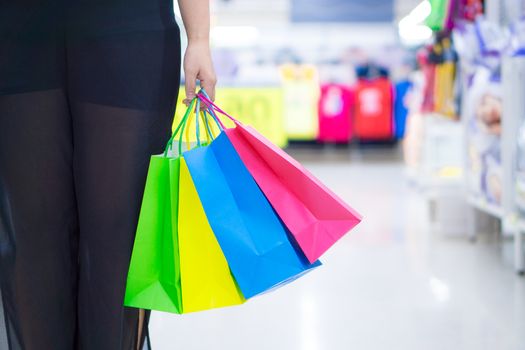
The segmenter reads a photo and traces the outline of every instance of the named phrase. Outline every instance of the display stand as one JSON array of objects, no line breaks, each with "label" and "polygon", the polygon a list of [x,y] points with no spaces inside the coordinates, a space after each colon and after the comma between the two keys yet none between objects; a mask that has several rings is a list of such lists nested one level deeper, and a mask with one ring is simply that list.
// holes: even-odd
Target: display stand
[{"label": "display stand", "polygon": [[503,62],[502,74],[503,80],[503,112],[502,135],[502,161],[504,170],[503,175],[502,203],[503,215],[503,231],[514,236],[515,254],[515,265],[516,271],[522,274],[525,272],[525,252],[523,244],[523,236],[525,233],[525,219],[519,213],[516,203],[516,179],[515,172],[517,161],[517,143],[518,131],[525,118],[525,102],[523,98],[525,95],[525,57],[506,57]]},{"label": "display stand", "polygon": [[[515,195],[516,191],[516,183],[515,172],[517,148],[517,139],[519,127],[525,114],[525,102],[523,98],[525,94],[525,57],[506,57],[502,63],[503,107],[501,145],[502,175],[501,205],[491,203],[469,190],[469,186],[466,182],[467,201],[471,208],[468,213],[468,225],[469,237],[474,240],[477,234],[476,224],[478,220],[477,211],[497,220],[501,225],[503,235],[514,238],[514,266],[516,271],[522,275],[525,271],[525,252],[523,242],[523,236],[525,232],[525,219],[518,214]],[[469,115],[464,115],[462,119],[466,137],[469,120]],[[465,163],[465,175],[467,179],[475,174],[469,174],[469,165]]]},{"label": "display stand", "polygon": [[461,124],[445,116],[434,113],[423,115],[422,140],[420,147],[420,160],[416,171],[415,182],[418,188],[425,197],[428,206],[432,228],[437,232],[449,235],[456,235],[463,234],[466,228],[464,195],[463,194],[463,175],[462,168],[463,160],[462,153],[457,151],[463,147],[463,136]]}]

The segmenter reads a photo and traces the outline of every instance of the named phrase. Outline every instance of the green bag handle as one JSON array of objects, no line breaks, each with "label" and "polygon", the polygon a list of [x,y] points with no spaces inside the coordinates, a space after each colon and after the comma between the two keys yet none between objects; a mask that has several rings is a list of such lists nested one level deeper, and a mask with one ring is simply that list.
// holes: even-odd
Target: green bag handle
[{"label": "green bag handle", "polygon": [[173,146],[173,142],[175,138],[181,130],[183,131],[185,125],[194,105],[195,105],[197,99],[193,99],[190,104],[185,114],[179,123],[168,142],[165,148],[164,155],[164,157],[166,157],[168,152]]},{"label": "green bag handle", "polygon": [[208,118],[206,109],[201,112],[202,113],[203,121],[205,125],[207,134],[211,140],[215,138],[215,136],[210,127]]},{"label": "green bag handle", "polygon": [[[189,107],[188,108],[186,113],[188,116],[185,121],[182,127],[179,138],[178,143],[178,150],[180,156],[182,153],[182,147],[184,131],[188,123],[187,124],[188,119],[191,114],[191,113],[196,101],[193,99]],[[189,143],[188,146],[189,148]]]},{"label": "green bag handle", "polygon": [[[198,147],[202,146],[202,143],[200,139],[200,124],[199,120],[201,99],[197,96],[191,102],[184,115],[166,145],[164,153],[164,157],[166,157],[169,150],[173,149],[173,144],[178,134],[179,135],[178,146],[179,154],[182,154],[182,146],[184,134],[192,113],[194,110],[196,114],[196,138]],[[224,126],[215,114],[214,111],[208,107],[202,111],[203,123],[206,129],[207,137],[212,140],[216,138],[210,126],[209,115],[211,115],[211,119],[215,122],[220,131],[224,130]],[[207,95],[203,88],[199,93]]]},{"label": "green bag handle", "polygon": [[[200,124],[199,120],[200,112],[200,99],[196,96],[192,101],[186,112],[185,117],[184,123],[182,125],[181,132],[179,138],[179,142],[178,146],[179,154],[182,154],[182,145],[183,141],[182,141],[185,129],[188,125],[188,120],[192,110],[193,110],[194,102],[196,101],[195,111],[196,123],[196,133],[197,147],[201,147],[202,145],[200,138]],[[214,136],[209,127],[208,122],[206,115],[205,116],[205,124],[207,128],[207,132],[209,132],[208,136],[213,140]],[[188,145],[189,147],[189,142]]]}]

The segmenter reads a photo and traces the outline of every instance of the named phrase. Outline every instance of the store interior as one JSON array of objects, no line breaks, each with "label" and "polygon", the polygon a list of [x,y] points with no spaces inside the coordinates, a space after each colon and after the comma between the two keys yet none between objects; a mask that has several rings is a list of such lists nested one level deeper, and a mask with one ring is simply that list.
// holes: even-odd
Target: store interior
[{"label": "store interior", "polygon": [[405,349],[525,349],[525,292],[523,235],[525,230],[525,125],[525,21],[519,21],[525,10],[525,1],[515,0],[396,0],[353,1],[345,0],[213,0],[212,42],[219,81],[217,103],[234,116],[251,125],[291,154],[364,216],[363,222],[330,250],[323,259],[324,266],[295,283],[254,299],[242,307],[178,316],[155,312],[150,323],[153,349],[281,349],[286,350]]},{"label": "store interior", "polygon": [[[525,0],[212,0],[211,44],[218,81],[216,104],[244,123],[252,126],[295,158],[364,217],[362,223],[344,237],[322,258],[323,266],[291,284],[255,298],[244,305],[182,315],[153,312],[150,323],[150,348],[156,350],[349,350],[525,350],[525,19]],[[180,120],[186,108],[180,101],[175,117]],[[0,349],[4,349],[4,337],[0,333]]]}]

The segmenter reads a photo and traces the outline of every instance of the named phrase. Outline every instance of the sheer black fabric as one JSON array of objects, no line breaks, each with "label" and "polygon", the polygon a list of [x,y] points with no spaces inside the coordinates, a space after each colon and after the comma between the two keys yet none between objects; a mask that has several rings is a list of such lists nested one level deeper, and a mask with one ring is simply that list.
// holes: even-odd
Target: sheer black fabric
[{"label": "sheer black fabric", "polygon": [[[150,155],[161,152],[170,134],[180,77],[180,32],[174,18],[171,0],[0,0],[0,283],[5,326],[10,350],[100,350],[137,349],[139,310],[122,307],[126,278]],[[146,343],[148,314],[140,343]]]}]

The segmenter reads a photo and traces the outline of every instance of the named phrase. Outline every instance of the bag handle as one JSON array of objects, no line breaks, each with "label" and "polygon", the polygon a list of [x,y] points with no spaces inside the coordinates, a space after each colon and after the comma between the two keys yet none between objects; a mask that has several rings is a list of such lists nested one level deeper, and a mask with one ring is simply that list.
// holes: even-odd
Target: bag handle
[{"label": "bag handle", "polygon": [[[189,133],[189,126],[193,120],[193,115],[195,114],[196,124],[196,133],[197,147],[203,146],[200,139],[200,129],[199,114],[203,120],[206,130],[206,136],[208,144],[215,138],[215,134],[209,124],[209,120],[206,113],[206,110],[200,112],[200,99],[197,97],[195,97],[190,105],[187,110],[184,120],[182,124],[178,147],[179,154],[182,154],[182,140],[184,133],[185,135],[188,150],[191,149],[191,145]],[[212,117],[221,131],[223,130],[223,125],[217,121],[216,117]],[[196,112],[193,114],[192,111]]]},{"label": "bag handle", "polygon": [[212,128],[210,128],[208,117],[206,115],[206,111],[204,110],[205,111],[200,111],[200,116],[204,125],[205,125],[206,131],[207,143],[210,144],[212,139],[215,139],[216,136]]},{"label": "bag handle", "polygon": [[203,100],[202,101],[206,106],[208,108],[204,110],[203,111],[205,115],[208,113],[211,115],[217,126],[221,131],[227,128],[225,126],[222,122],[217,116],[214,112],[213,108],[211,108],[209,102],[211,102],[211,101],[205,90],[202,88],[197,95],[197,99],[198,97],[200,102],[201,100],[199,97],[199,94],[203,94],[207,99],[207,101]]},{"label": "bag handle", "polygon": [[185,114],[177,126],[175,130],[166,145],[164,153],[164,157],[166,157],[168,152],[173,146],[173,142],[178,133],[183,130],[189,116],[192,110],[192,108],[195,104],[197,99],[193,99],[190,104]]},{"label": "bag handle", "polygon": [[[208,144],[217,137],[210,123],[208,114],[217,126],[219,130],[223,131],[226,127],[216,114],[215,111],[225,115],[236,123],[240,124],[241,123],[223,111],[210,100],[204,89],[201,89],[196,97],[191,102],[184,115],[167,143],[164,153],[164,157],[166,157],[169,150],[173,149],[173,144],[178,134],[180,134],[178,141],[178,146],[179,154],[182,154],[182,139],[185,137],[188,149],[190,149],[191,145],[189,133],[189,126],[192,122],[194,113],[195,111],[196,127],[196,138],[198,147],[202,146],[202,143],[200,139],[200,122],[202,122],[205,128],[206,139]],[[200,111],[200,103],[202,102],[206,105],[207,109]]]},{"label": "bag handle", "polygon": [[197,95],[197,97],[205,103],[208,108],[210,113],[219,124],[221,124],[222,128],[225,129],[225,127],[221,120],[220,120],[214,112],[216,111],[225,116],[235,123],[236,124],[242,124],[242,123],[224,111],[219,107],[212,101],[211,101],[209,97],[203,89],[201,89]]},{"label": "bag handle", "polygon": [[[194,111],[194,107],[198,99],[194,98],[191,103],[187,110],[186,115],[189,111],[189,119],[188,117],[182,127],[178,142],[178,151],[179,155],[182,155],[182,150],[183,136],[185,135],[186,139],[187,149],[189,150],[191,147],[191,145],[189,133],[189,127],[186,129],[186,127],[190,125],[194,114],[190,112]],[[197,132],[197,142],[200,147],[200,136]],[[196,116],[197,122],[198,125],[198,115]],[[198,129],[198,126],[196,126],[196,129]],[[186,133],[184,131],[186,130]]]}]

